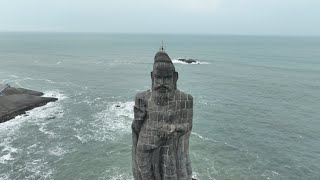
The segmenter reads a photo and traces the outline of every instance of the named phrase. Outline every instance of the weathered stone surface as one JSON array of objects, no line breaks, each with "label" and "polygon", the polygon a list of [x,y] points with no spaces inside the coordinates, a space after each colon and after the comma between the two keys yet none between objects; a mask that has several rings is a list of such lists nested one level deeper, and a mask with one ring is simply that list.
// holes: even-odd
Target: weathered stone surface
[{"label": "weathered stone surface", "polygon": [[135,180],[192,180],[192,170],[189,155],[189,139],[192,127],[193,109],[193,97],[189,94],[183,93],[177,89],[177,84],[178,74],[175,70],[174,66],[168,54],[161,50],[156,54],[153,69],[151,73],[152,85],[152,89],[137,94],[135,98],[134,115],[134,119],[132,125],[132,140],[133,138],[132,155],[133,175]]},{"label": "weathered stone surface", "polygon": [[5,95],[20,94],[27,94],[31,95],[40,96],[45,95],[41,92],[35,91],[22,88],[17,88],[9,87],[5,89],[5,90],[1,93]]},{"label": "weathered stone surface", "polygon": [[[40,96],[44,93],[31,90],[20,88],[7,87],[7,88],[2,91],[0,97],[0,123],[7,121],[17,116],[25,113],[25,111],[30,110],[36,107],[42,106],[48,103],[48,102],[52,102],[58,100],[57,98],[47,97],[42,97]],[[1,87],[5,87],[2,84]]]}]

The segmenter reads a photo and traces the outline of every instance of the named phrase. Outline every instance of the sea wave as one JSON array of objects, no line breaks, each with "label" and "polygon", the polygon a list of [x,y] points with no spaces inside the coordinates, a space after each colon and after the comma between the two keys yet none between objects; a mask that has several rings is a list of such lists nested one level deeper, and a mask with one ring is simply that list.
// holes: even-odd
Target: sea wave
[{"label": "sea wave", "polygon": [[96,130],[98,134],[98,139],[101,140],[109,139],[114,140],[118,137],[125,133],[126,134],[131,132],[131,124],[133,117],[133,108],[134,104],[133,100],[128,102],[113,102],[108,105],[106,109],[94,115],[95,121],[91,123]]},{"label": "sea wave", "polygon": [[102,103],[107,107],[102,110],[94,114],[93,117],[94,121],[90,122],[90,127],[88,127],[92,133],[83,133],[80,129],[75,136],[79,140],[84,143],[90,140],[98,141],[115,140],[122,137],[125,134],[131,133],[131,125],[133,117],[133,111],[134,101],[129,101],[127,102],[106,102],[106,104]]},{"label": "sea wave", "polygon": [[133,178],[131,174],[131,172],[125,171],[122,169],[118,167],[113,167],[109,169],[106,169],[104,173],[102,173],[102,176],[97,179],[101,180],[99,179],[103,180],[101,179],[110,180],[120,180],[118,179],[125,180],[133,180]]},{"label": "sea wave", "polygon": [[47,129],[46,126],[48,124],[48,120],[55,118],[61,118],[64,113],[62,105],[58,102],[68,97],[58,91],[46,91],[43,96],[50,97],[55,97],[59,99],[57,102],[50,102],[44,106],[33,109],[25,112],[27,114],[20,115],[11,120],[0,124],[0,136],[2,140],[0,144],[0,163],[5,164],[10,161],[15,160],[14,156],[22,150],[13,146],[12,141],[21,138],[19,137],[24,135],[20,133],[20,129],[28,122],[37,125],[40,131],[54,138],[55,134]]},{"label": "sea wave", "polygon": [[53,97],[58,99],[58,101],[59,101],[63,100],[67,98],[67,96],[59,91],[49,90],[51,91],[45,91],[43,96],[46,97]]},{"label": "sea wave", "polygon": [[217,174],[220,174],[220,171],[216,169],[215,165],[215,161],[208,158],[208,154],[198,153],[193,152],[195,151],[191,151],[190,154],[192,157],[193,155],[193,159],[198,159],[196,160],[201,161],[201,168],[197,167],[193,167],[193,172],[192,174],[194,179],[202,179],[215,180],[215,176],[217,176]]},{"label": "sea wave", "polygon": [[8,75],[4,74],[1,81],[3,83],[8,83],[12,86],[26,88],[31,85],[30,81],[39,81],[42,83],[50,84],[54,84],[55,87],[59,86],[75,87],[78,89],[88,90],[87,89],[88,87],[82,85],[76,84],[72,82],[59,81],[55,81],[50,79],[34,78],[30,77],[21,77],[17,75],[13,74]]},{"label": "sea wave", "polygon": [[242,151],[246,151],[246,152],[249,150],[245,150],[241,148],[230,144],[226,142],[223,142],[216,140],[206,137],[203,136],[198,133],[194,132],[190,133],[193,135],[194,135],[199,138],[206,141],[210,141],[216,143],[220,143],[221,145],[221,143],[225,145],[227,147],[232,149],[236,149]]},{"label": "sea wave", "polygon": [[56,156],[62,156],[67,153],[70,153],[70,151],[67,151],[65,148],[64,149],[62,144],[58,144],[58,145],[50,149],[49,150],[49,154]]},{"label": "sea wave", "polygon": [[29,172],[28,175],[23,179],[53,179],[53,175],[55,171],[54,169],[50,167],[49,162],[43,159],[33,159],[32,161],[26,162],[24,168],[21,170],[25,172]]},{"label": "sea wave", "polygon": [[[14,157],[13,159],[11,155],[12,151],[11,153],[10,150],[8,154],[4,154],[4,155],[0,157],[0,162],[1,164],[5,164],[7,160],[8,161],[14,160]],[[4,151],[6,150],[1,150]]]},{"label": "sea wave", "polygon": [[214,142],[216,143],[219,142],[219,141],[205,137],[204,137],[201,135],[195,132],[192,132],[191,134],[196,136],[201,139]]}]

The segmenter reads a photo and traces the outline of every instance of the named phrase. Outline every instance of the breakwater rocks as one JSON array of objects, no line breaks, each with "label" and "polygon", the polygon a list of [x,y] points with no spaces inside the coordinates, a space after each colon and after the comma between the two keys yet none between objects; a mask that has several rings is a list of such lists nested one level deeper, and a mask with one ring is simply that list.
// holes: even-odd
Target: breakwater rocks
[{"label": "breakwater rocks", "polygon": [[41,92],[31,90],[22,88],[18,88],[10,87],[10,86],[6,84],[0,84],[0,123],[6,122],[7,121],[19,115],[23,114],[27,111],[32,109],[38,107],[45,105],[50,102],[53,102],[59,99],[56,98],[48,97],[42,97],[44,94]]}]

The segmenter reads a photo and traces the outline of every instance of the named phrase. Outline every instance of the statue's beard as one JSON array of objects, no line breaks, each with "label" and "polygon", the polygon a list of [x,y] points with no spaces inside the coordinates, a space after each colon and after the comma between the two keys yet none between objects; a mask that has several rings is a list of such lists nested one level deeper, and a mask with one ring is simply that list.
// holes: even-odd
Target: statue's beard
[{"label": "statue's beard", "polygon": [[153,88],[152,94],[152,98],[155,102],[158,105],[162,106],[166,105],[173,99],[174,95],[174,89],[169,87],[166,87],[166,91],[162,90],[164,89],[161,90],[161,87],[157,87]]}]

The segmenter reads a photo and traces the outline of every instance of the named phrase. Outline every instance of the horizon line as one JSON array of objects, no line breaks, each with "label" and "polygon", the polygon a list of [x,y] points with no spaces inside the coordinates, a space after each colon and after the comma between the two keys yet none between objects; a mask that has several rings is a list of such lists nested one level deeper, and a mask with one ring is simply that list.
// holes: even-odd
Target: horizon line
[{"label": "horizon line", "polygon": [[232,33],[191,33],[183,32],[179,33],[175,32],[128,32],[114,32],[94,31],[38,31],[32,30],[28,31],[12,30],[0,30],[0,33],[59,33],[64,34],[62,33],[71,34],[96,34],[125,35],[186,35],[207,36],[250,36],[279,37],[320,37],[320,35],[308,35],[302,34],[304,35],[296,34],[297,35],[291,34],[286,34],[288,35],[280,34],[252,34]]}]

